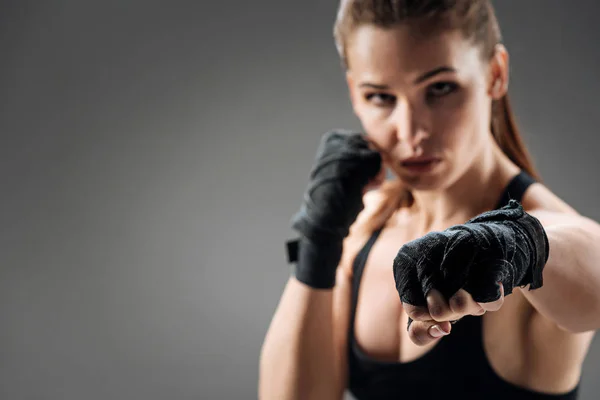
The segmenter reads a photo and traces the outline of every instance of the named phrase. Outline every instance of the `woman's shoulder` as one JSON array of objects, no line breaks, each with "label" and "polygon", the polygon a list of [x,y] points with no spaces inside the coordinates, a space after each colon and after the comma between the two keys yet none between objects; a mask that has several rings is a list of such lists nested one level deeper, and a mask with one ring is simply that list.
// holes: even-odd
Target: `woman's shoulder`
[{"label": "woman's shoulder", "polygon": [[523,208],[527,211],[564,213],[566,214],[577,215],[578,213],[575,209],[543,183],[539,182],[534,182],[526,191],[523,196],[522,201]]}]

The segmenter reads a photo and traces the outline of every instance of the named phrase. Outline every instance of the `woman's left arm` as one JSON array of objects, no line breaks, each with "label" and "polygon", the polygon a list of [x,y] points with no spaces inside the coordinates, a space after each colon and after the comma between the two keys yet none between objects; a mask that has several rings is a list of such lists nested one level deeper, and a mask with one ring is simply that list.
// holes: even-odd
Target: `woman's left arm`
[{"label": "woman's left arm", "polygon": [[531,291],[528,286],[521,291],[536,310],[543,316],[557,324],[561,329],[575,333],[595,330],[600,328],[600,224],[590,219],[577,214],[554,212],[542,210],[531,210],[529,214],[539,219],[546,231],[549,243],[549,257],[543,272],[543,287]]}]

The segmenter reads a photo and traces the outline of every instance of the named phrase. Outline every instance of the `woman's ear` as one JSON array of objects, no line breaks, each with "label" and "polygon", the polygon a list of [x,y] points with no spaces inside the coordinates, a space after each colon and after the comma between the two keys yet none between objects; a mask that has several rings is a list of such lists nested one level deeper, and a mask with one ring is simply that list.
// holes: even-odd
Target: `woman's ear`
[{"label": "woman's ear", "polygon": [[489,94],[494,100],[498,100],[505,96],[508,90],[509,74],[509,56],[507,50],[504,45],[499,44],[495,46],[494,54],[490,61],[490,72],[488,90]]}]

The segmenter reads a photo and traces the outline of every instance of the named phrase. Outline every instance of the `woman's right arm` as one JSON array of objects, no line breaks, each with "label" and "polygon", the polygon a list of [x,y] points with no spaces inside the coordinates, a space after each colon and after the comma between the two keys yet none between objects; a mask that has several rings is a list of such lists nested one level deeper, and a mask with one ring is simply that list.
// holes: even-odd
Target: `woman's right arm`
[{"label": "woman's right arm", "polygon": [[260,358],[259,385],[259,398],[263,400],[316,399],[341,399],[345,388],[346,363],[345,358],[350,298],[350,269],[345,261],[348,257],[348,239],[352,236],[351,229],[363,209],[363,196],[367,188],[385,178],[381,155],[371,147],[363,134],[344,131],[331,131],[323,135],[300,211],[292,218],[292,226],[300,235],[297,255],[289,258],[296,262],[293,276],[287,283],[265,338]]},{"label": "woman's right arm", "polygon": [[346,384],[346,348],[350,310],[350,278],[347,268],[340,267],[337,271],[335,288],[331,289],[314,289],[291,277],[287,283],[267,333],[261,352],[259,378],[259,396],[260,400],[315,399],[342,399]]},{"label": "woman's right arm", "polygon": [[336,272],[335,286],[331,289],[314,289],[291,277],[287,283],[267,333],[261,352],[259,372],[259,396],[261,400],[311,399],[341,400],[347,385],[347,347],[351,311],[352,265],[357,253],[373,231],[380,227],[394,209],[402,191],[397,182],[387,182],[381,187],[365,194],[363,198],[365,207],[356,220],[350,230],[350,234],[344,241],[342,257]]}]

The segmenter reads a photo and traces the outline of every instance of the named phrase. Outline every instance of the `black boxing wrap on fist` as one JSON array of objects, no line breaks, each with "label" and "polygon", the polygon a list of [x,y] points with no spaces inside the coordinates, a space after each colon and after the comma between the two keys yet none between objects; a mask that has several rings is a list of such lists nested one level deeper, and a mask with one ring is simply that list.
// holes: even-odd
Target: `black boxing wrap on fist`
[{"label": "black boxing wrap on fist", "polygon": [[317,153],[314,165],[310,173],[310,180],[300,209],[292,218],[292,228],[301,234],[301,239],[287,244],[290,262],[296,261],[295,274],[298,279],[312,287],[325,288],[333,287],[335,279],[335,270],[341,258],[343,240],[349,233],[350,227],[364,207],[363,200],[363,190],[370,180],[377,176],[382,167],[382,156],[375,150],[371,149],[363,134],[342,130],[336,130],[323,134]]},{"label": "black boxing wrap on fist", "polygon": [[474,301],[482,303],[498,300],[501,294],[498,282],[502,283],[505,295],[511,294],[514,287],[530,285],[530,290],[542,287],[543,283],[542,273],[549,256],[549,242],[544,229],[539,220],[525,212],[517,201],[511,200],[508,205],[500,209],[483,213],[461,225],[457,225],[440,232],[433,232],[405,244],[398,253],[393,262],[394,277],[401,302],[419,306],[427,306],[426,297],[429,291],[434,288],[440,291],[445,298],[449,299],[461,288],[470,293]]},{"label": "black boxing wrap on fist", "polygon": [[330,131],[323,136],[319,147],[314,165],[310,174],[310,182],[304,196],[304,200],[298,213],[292,218],[292,227],[313,242],[342,240],[348,235],[350,227],[364,207],[362,199],[363,189],[371,179],[377,175],[381,168],[381,156],[377,151],[370,149],[368,143],[362,134],[345,131]]}]

